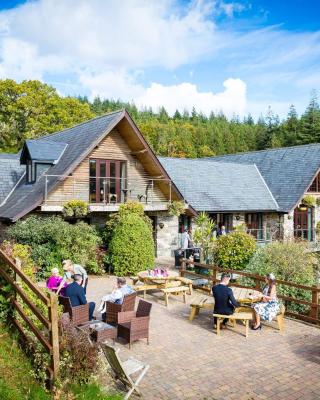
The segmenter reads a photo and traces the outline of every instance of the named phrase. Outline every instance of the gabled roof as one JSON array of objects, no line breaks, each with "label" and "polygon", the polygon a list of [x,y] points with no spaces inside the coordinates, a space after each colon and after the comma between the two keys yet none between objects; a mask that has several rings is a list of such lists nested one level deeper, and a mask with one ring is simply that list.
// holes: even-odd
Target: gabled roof
[{"label": "gabled roof", "polygon": [[[156,175],[162,174],[165,178],[169,178],[166,172],[148,145],[129,115],[125,110],[121,110],[107,114],[77,125],[73,127],[32,141],[31,149],[38,157],[40,148],[47,152],[46,157],[53,159],[57,156],[57,149],[65,148],[61,154],[58,162],[50,167],[46,172],[46,179],[42,174],[34,184],[26,184],[25,180],[21,180],[15,189],[0,208],[0,219],[6,219],[14,222],[34,209],[42,203],[44,199],[45,189],[45,178],[48,182],[48,194],[52,190],[82,162],[93,150],[100,142],[105,137],[117,126],[121,130],[128,132],[133,132],[132,139],[132,145],[137,150],[145,149],[146,152],[137,157],[146,158],[148,165]],[[179,199],[183,198],[174,184],[172,184],[172,191]],[[49,154],[50,147],[55,149],[53,156]],[[191,208],[190,212],[194,212]]]},{"label": "gabled roof", "polygon": [[19,180],[23,175],[25,171],[25,167],[20,165],[19,156],[18,154],[0,154],[0,174],[1,178],[0,191],[0,206],[4,202],[6,198],[15,186]]},{"label": "gabled roof", "polygon": [[24,145],[20,158],[21,164],[26,164],[26,160],[29,158],[32,160],[53,163],[51,164],[56,164],[59,160],[68,145],[67,143],[51,141],[49,140],[41,140],[41,138],[34,140],[27,140]]},{"label": "gabled roof", "polygon": [[278,206],[262,177],[255,165],[242,165],[232,163],[214,162],[210,160],[196,159],[183,159],[159,157],[160,161],[183,195],[186,200],[198,211],[218,212],[245,211],[278,211]]},{"label": "gabled roof", "polygon": [[209,159],[214,162],[232,163],[247,164],[256,164],[260,172],[278,204],[280,211],[288,212],[295,208],[320,168],[320,144],[311,144],[306,145],[243,153],[212,157]]},{"label": "gabled roof", "polygon": [[[48,178],[48,192],[54,188],[63,178],[62,176],[68,175],[77,165],[96,145],[124,116],[124,111],[122,110],[99,117],[93,119],[56,133],[33,140],[36,141],[47,142],[48,146],[51,142],[57,143],[68,144],[58,163],[47,170],[47,175],[55,175]],[[41,204],[44,198],[45,188],[45,179],[42,175],[34,184],[28,184],[24,181],[20,182],[14,191],[0,208],[0,218],[13,221],[14,222]]]}]

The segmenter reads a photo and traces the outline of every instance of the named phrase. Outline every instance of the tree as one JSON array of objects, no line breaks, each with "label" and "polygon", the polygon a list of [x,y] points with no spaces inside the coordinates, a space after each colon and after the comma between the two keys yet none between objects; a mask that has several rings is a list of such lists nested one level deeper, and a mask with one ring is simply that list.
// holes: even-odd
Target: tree
[{"label": "tree", "polygon": [[43,135],[55,132],[71,126],[94,117],[94,115],[90,110],[89,105],[74,98],[59,96],[55,89],[38,81],[25,81],[18,83],[12,80],[0,80],[0,151],[18,151],[25,140],[39,137]]},{"label": "tree", "polygon": [[297,143],[297,139],[299,127],[300,126],[298,116],[295,108],[293,104],[292,106],[291,104],[290,109],[286,120],[282,126],[283,138],[283,145],[286,146],[292,146],[296,144]]},{"label": "tree", "polygon": [[317,95],[314,90],[311,95],[311,99],[306,111],[301,117],[301,121],[300,128],[298,136],[298,144],[314,143],[320,141],[320,107],[318,101]]}]

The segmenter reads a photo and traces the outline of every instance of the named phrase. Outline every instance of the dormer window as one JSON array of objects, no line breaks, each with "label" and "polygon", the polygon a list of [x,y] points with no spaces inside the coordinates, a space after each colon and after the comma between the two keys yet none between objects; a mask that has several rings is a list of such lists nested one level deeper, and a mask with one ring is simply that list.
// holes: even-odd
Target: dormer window
[{"label": "dormer window", "polygon": [[28,160],[26,166],[26,175],[27,183],[34,183],[36,180],[36,165],[32,160]]}]

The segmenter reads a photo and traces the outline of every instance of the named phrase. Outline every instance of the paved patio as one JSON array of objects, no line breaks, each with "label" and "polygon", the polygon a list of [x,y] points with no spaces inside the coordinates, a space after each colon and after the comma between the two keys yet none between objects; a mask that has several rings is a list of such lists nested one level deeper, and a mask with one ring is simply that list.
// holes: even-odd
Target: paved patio
[{"label": "paved patio", "polygon": [[[150,365],[150,369],[141,384],[143,399],[169,399],[226,400],[230,399],[243,400],[270,399],[293,400],[297,399],[310,400],[320,399],[320,329],[290,320],[286,320],[286,334],[282,335],[275,329],[264,326],[260,332],[250,331],[248,339],[243,336],[244,327],[238,324],[235,332],[233,329],[222,330],[221,337],[217,337],[212,329],[212,318],[209,311],[202,311],[192,323],[188,322],[189,306],[182,303],[182,296],[174,297],[170,300],[171,306],[167,310],[160,293],[147,296],[147,300],[152,302],[150,346],[144,341],[136,342],[130,350],[120,342],[116,343],[121,349],[120,355],[124,359],[132,356]],[[88,299],[98,302],[102,295],[110,292],[115,282],[115,278],[99,278],[91,277],[88,289]],[[110,384],[109,379],[105,378],[106,384]],[[192,296],[187,296],[188,303]]]}]

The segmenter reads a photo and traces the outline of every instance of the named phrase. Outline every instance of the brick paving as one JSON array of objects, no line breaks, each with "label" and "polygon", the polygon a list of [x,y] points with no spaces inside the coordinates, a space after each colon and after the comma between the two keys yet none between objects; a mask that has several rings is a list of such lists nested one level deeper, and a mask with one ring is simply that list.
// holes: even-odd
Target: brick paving
[{"label": "brick paving", "polygon": [[[151,365],[150,369],[141,384],[143,399],[158,400],[166,399],[231,400],[281,400],[320,400],[320,332],[318,328],[287,319],[285,322],[286,332],[283,336],[275,328],[264,326],[260,332],[250,331],[247,340],[243,335],[244,327],[238,324],[235,331],[231,328],[221,331],[221,337],[217,337],[212,329],[212,318],[209,311],[203,309],[191,324],[188,320],[189,306],[182,303],[182,296],[171,297],[169,310],[165,306],[160,293],[147,296],[147,300],[152,302],[150,345],[148,346],[144,340],[133,344],[131,350],[122,342],[116,342],[121,349],[120,355],[124,360],[131,356]],[[90,278],[87,298],[98,302],[102,295],[109,293],[115,282],[115,278]],[[193,296],[187,296],[188,304]]]}]

